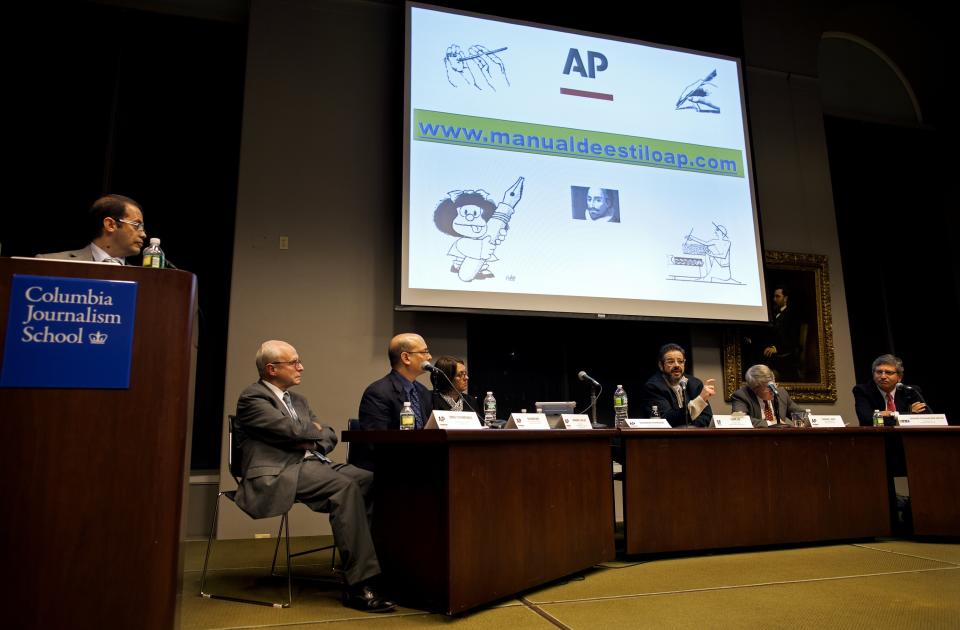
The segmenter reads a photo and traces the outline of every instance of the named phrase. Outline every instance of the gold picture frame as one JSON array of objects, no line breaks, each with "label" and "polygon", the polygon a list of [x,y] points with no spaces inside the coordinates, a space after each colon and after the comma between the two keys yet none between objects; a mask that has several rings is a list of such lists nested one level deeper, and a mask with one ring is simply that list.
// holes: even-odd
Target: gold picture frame
[{"label": "gold picture frame", "polygon": [[[777,382],[788,390],[792,399],[798,402],[832,403],[837,401],[837,394],[828,262],[825,255],[770,251],[764,252],[766,293],[773,309],[773,292],[779,287],[785,288],[788,294],[787,309],[791,309],[799,323],[796,327],[798,350],[789,369],[778,375]],[[741,386],[745,369],[756,363],[764,363],[777,370],[773,364],[778,358],[764,356],[764,348],[771,347],[775,326],[769,324],[731,326],[724,334],[723,373],[725,399],[729,402],[734,391]]]}]

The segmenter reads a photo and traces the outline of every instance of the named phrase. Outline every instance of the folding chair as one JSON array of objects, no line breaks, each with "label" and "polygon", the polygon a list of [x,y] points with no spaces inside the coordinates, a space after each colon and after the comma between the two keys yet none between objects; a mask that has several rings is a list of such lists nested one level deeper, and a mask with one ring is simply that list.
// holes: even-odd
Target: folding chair
[{"label": "folding chair", "polygon": [[[208,538],[201,578],[200,595],[206,598],[227,600],[283,608],[289,607],[292,601],[292,558],[320,551],[332,549],[331,570],[335,570],[336,548],[334,544],[315,548],[295,553],[290,553],[289,511],[282,515],[278,531],[274,554],[269,576],[281,577],[275,572],[281,537],[285,540],[286,560],[287,600],[278,602],[265,600],[259,600],[209,593],[205,589],[208,564],[214,541],[221,497],[225,497],[236,504],[236,490],[219,491]],[[232,414],[229,418],[228,439],[229,443],[228,464],[229,471],[239,486],[242,481],[239,459],[239,452],[234,439],[236,418]]]}]

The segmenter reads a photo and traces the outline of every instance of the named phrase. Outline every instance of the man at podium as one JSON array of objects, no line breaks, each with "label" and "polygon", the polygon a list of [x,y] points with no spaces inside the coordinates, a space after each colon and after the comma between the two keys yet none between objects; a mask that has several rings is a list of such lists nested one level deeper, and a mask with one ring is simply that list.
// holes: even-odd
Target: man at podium
[{"label": "man at podium", "polygon": [[37,258],[81,261],[125,265],[125,257],[139,255],[146,237],[142,209],[136,201],[122,195],[108,194],[96,200],[87,213],[87,232],[92,241],[83,249],[43,254],[38,254]]},{"label": "man at podium", "polygon": [[286,342],[273,340],[262,344],[255,357],[260,379],[242,392],[237,404],[235,442],[241,453],[241,481],[236,498],[237,505],[255,519],[285,514],[297,500],[315,511],[328,512],[336,544],[343,560],[343,572],[347,586],[344,596],[345,605],[367,612],[384,612],[394,608],[395,604],[377,595],[368,583],[381,572],[370,532],[372,474],[348,464],[335,464],[326,456],[337,444],[336,432],[320,423],[304,397],[287,390],[300,383],[304,367],[294,347]]}]

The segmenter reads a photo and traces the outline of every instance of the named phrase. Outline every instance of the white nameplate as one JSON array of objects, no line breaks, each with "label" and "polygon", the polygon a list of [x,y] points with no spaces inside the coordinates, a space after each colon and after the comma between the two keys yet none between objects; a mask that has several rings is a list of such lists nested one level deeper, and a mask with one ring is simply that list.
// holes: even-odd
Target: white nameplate
[{"label": "white nameplate", "polygon": [[810,420],[811,428],[820,428],[831,427],[842,428],[846,426],[841,416],[835,415],[810,415]]},{"label": "white nameplate", "polygon": [[585,414],[561,414],[562,423],[558,424],[556,428],[575,429],[593,429],[589,416]]},{"label": "white nameplate", "polygon": [[900,426],[907,427],[930,426],[947,426],[948,424],[945,414],[899,414],[898,422]]},{"label": "white nameplate", "polygon": [[667,429],[671,428],[669,422],[664,418],[628,419],[626,420],[627,428],[634,429]]},{"label": "white nameplate", "polygon": [[713,417],[713,427],[720,429],[742,429],[740,428],[753,429],[753,424],[751,418],[746,415],[733,416],[733,415],[715,415]]},{"label": "white nameplate", "polygon": [[472,412],[461,412],[436,410],[431,413],[431,415],[424,429],[434,429],[455,430],[468,429],[473,430],[486,428],[481,424],[477,415]]},{"label": "white nameplate", "polygon": [[514,413],[509,416],[508,421],[504,427],[506,429],[537,430],[549,430],[550,426],[545,414],[541,413]]}]

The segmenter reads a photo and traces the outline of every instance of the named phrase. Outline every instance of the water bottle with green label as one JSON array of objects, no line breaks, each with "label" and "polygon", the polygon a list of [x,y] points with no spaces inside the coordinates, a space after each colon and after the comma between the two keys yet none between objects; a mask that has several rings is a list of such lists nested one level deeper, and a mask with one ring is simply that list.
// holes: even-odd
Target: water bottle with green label
[{"label": "water bottle with green label", "polygon": [[628,417],[628,397],[622,385],[618,385],[613,395],[614,399],[614,408],[615,422],[617,427],[622,427],[626,426],[626,421]]},{"label": "water bottle with green label", "polygon": [[412,409],[410,402],[405,402],[400,414],[400,430],[410,430],[415,428],[415,415]]},{"label": "water bottle with green label", "polygon": [[160,247],[160,238],[150,238],[149,245],[143,249],[142,256],[142,266],[153,268],[165,268],[165,257],[164,253]]}]

